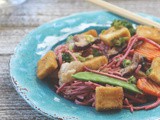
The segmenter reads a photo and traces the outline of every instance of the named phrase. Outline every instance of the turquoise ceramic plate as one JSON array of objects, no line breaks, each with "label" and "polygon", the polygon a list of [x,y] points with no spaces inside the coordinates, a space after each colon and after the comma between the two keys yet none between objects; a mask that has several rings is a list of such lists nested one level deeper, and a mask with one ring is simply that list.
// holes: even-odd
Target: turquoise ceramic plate
[{"label": "turquoise ceramic plate", "polygon": [[[142,120],[140,119],[149,120],[158,120],[160,117],[160,106],[152,110],[146,111],[137,111],[131,114],[129,110],[124,110],[117,112],[96,112],[95,108],[85,106],[81,106],[67,100],[58,95],[45,83],[41,81],[36,78],[36,68],[37,62],[48,50],[52,49],[56,46],[64,43],[68,35],[83,32],[89,29],[94,28],[99,32],[104,29],[107,28],[114,19],[124,19],[120,17],[105,11],[100,11],[96,12],[90,12],[77,14],[50,22],[43,25],[37,28],[27,35],[20,43],[16,48],[14,54],[11,59],[10,64],[10,72],[12,79],[13,84],[18,92],[30,105],[38,111],[47,116],[53,118],[61,118],[65,120],[76,120],[74,119],[83,120],[102,120],[106,119],[111,120]],[[143,16],[156,21],[160,22],[160,19],[144,14],[140,14]]]}]

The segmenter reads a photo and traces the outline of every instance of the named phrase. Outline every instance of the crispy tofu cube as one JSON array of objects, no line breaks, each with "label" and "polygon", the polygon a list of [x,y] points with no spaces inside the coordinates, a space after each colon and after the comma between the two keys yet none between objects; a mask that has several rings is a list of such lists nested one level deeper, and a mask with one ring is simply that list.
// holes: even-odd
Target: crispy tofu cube
[{"label": "crispy tofu cube", "polygon": [[89,30],[86,32],[82,34],[88,35],[92,35],[94,37],[98,37],[98,34],[96,30],[93,29]]},{"label": "crispy tofu cube", "polygon": [[96,98],[95,102],[96,110],[99,111],[114,109],[122,109],[123,103],[124,94],[123,93],[123,88],[121,87],[104,87],[100,86],[102,87],[96,87]]},{"label": "crispy tofu cube", "polygon": [[113,27],[110,28],[103,33],[102,32],[99,36],[102,41],[106,44],[110,46],[114,46],[112,44],[112,40],[117,39],[123,37],[128,37],[128,41],[129,40],[131,36],[129,30],[125,27],[119,28],[121,29],[116,29]]},{"label": "crispy tofu cube", "polygon": [[160,44],[160,29],[158,28],[147,26],[143,26],[141,25],[137,27],[136,33],[140,36],[150,39],[159,44]]},{"label": "crispy tofu cube", "polygon": [[84,66],[85,66],[91,69],[96,70],[98,69],[103,65],[108,63],[108,59],[104,56],[98,56],[100,57],[96,57],[92,59],[88,60],[84,62]]},{"label": "crispy tofu cube", "polygon": [[159,84],[160,84],[160,57],[157,57],[153,59],[151,66],[151,71],[148,77],[155,82]]},{"label": "crispy tofu cube", "polygon": [[50,51],[38,61],[37,68],[37,77],[42,80],[43,79],[53,72],[58,66],[56,59],[56,57],[53,51]]}]

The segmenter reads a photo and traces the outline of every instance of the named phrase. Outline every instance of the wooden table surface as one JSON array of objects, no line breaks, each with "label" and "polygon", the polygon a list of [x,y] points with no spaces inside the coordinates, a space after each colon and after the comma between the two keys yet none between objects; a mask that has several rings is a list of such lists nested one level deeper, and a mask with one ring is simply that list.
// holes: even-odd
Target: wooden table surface
[{"label": "wooden table surface", "polygon": [[[23,37],[33,29],[42,24],[48,21],[55,19],[75,13],[79,12],[88,11],[101,10],[102,8],[96,6],[90,3],[88,3],[83,0],[28,0],[25,3],[12,9],[13,10],[5,10],[0,9],[0,120],[21,120],[25,119],[32,120],[46,120],[47,118],[36,111],[29,106],[15,90],[11,82],[8,63],[9,63],[10,57],[13,53],[14,49],[19,42],[20,42]],[[107,1],[124,8],[130,10],[134,12],[141,12],[150,14],[155,16],[160,17],[160,10],[159,8],[160,4],[160,0],[105,0]]]}]

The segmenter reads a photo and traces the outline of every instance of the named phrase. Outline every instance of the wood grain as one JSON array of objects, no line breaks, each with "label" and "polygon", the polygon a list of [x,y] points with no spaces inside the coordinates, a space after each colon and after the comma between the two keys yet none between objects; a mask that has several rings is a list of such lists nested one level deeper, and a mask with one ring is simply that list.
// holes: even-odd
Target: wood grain
[{"label": "wood grain", "polygon": [[139,15],[135,13],[125,9],[112,4],[103,0],[93,0],[95,1],[91,0],[86,0],[88,1],[95,4],[96,5],[101,7],[108,11],[120,16],[124,17],[125,18],[135,22],[139,24],[150,26],[154,26],[155,27],[160,28],[160,24],[158,22],[150,20],[151,19],[146,19],[146,18]]},{"label": "wood grain", "polygon": [[[22,38],[33,29],[38,26],[42,24],[51,20],[66,16],[74,13],[88,11],[98,10],[102,10],[102,8],[96,6],[83,0],[65,0],[67,1],[61,0],[27,0],[27,2],[22,5],[13,8],[9,10],[2,10],[0,9],[0,50],[0,81],[0,120],[47,120],[48,118],[40,114],[29,106],[17,93],[13,87],[11,81],[9,74],[9,69],[8,65],[10,58],[14,51],[15,46],[19,43]],[[155,16],[160,17],[160,9],[158,9],[160,5],[160,1],[158,0],[152,0],[154,1],[148,0],[106,0],[106,1],[124,8],[134,12],[142,12],[154,15]]]}]

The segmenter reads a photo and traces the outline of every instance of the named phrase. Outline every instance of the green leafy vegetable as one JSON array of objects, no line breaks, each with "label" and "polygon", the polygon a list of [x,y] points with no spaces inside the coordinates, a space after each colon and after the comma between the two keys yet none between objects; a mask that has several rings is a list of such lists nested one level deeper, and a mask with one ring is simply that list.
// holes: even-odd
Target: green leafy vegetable
[{"label": "green leafy vegetable", "polygon": [[134,76],[132,76],[128,79],[128,83],[132,84],[136,84],[137,80]]},{"label": "green leafy vegetable", "polygon": [[123,88],[132,92],[142,94],[142,92],[135,86],[137,85],[127,83],[127,82],[122,81],[118,79],[109,77],[102,75],[97,74],[90,72],[81,72],[77,73],[71,76],[74,78],[84,81],[90,81],[98,83],[111,84],[109,85],[119,86],[123,87]]},{"label": "green leafy vegetable", "polygon": [[133,25],[129,22],[125,20],[114,20],[111,25],[112,26],[113,26],[117,29],[121,29],[119,28],[124,27],[128,28],[131,34],[132,37],[134,35],[136,31],[133,27]]},{"label": "green leafy vegetable", "polygon": [[102,55],[99,51],[100,50],[94,49],[93,49],[92,53],[94,57],[96,57]]},{"label": "green leafy vegetable", "polygon": [[62,60],[66,62],[71,62],[72,60],[72,58],[70,54],[68,53],[63,53],[62,56]]},{"label": "green leafy vegetable", "polygon": [[118,39],[113,39],[112,42],[113,46],[118,47],[120,47],[124,45],[128,39],[128,37],[122,37]]},{"label": "green leafy vegetable", "polygon": [[123,67],[127,67],[128,66],[132,63],[131,60],[127,59],[124,59],[122,63]]}]

